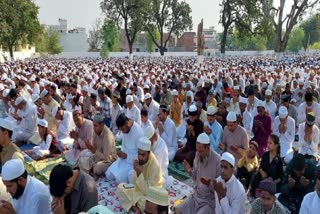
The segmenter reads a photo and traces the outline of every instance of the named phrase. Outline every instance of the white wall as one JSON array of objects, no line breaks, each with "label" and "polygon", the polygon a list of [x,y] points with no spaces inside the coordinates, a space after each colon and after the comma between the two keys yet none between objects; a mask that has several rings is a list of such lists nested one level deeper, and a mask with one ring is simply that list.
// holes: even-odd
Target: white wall
[{"label": "white wall", "polygon": [[[23,60],[27,58],[33,57],[33,56],[35,53],[35,49],[33,46],[30,50],[21,52],[14,52],[14,59],[17,60]],[[8,60],[12,59],[10,57],[10,53],[8,52],[3,52],[0,48],[0,62],[4,62],[6,57],[7,61]]]}]

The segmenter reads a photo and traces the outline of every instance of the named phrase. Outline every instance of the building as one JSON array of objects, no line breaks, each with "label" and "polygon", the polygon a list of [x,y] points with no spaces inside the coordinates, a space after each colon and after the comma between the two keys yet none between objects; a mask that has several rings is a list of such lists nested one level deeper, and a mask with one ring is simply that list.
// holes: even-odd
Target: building
[{"label": "building", "polygon": [[87,52],[89,48],[89,46],[87,42],[87,38],[86,29],[81,27],[80,27],[73,29],[69,29],[68,31],[67,24],[67,20],[65,19],[59,19],[59,25],[51,25],[47,26],[47,27],[49,31],[54,31],[58,32],[59,36],[59,41],[60,45],[63,49],[63,52]]},{"label": "building", "polygon": [[192,52],[196,50],[197,48],[197,37],[195,32],[184,32],[177,40],[176,49],[182,51]]},{"label": "building", "polygon": [[213,26],[211,27],[210,27],[206,29],[204,28],[203,30],[205,42],[205,49],[214,49],[218,48],[219,40],[218,35],[216,31]]}]

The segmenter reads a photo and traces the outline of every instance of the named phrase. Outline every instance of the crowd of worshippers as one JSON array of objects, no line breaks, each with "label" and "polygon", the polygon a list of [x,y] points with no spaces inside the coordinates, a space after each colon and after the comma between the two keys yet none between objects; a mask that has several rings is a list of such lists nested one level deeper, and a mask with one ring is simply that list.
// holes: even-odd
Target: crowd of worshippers
[{"label": "crowd of worshippers", "polygon": [[[194,187],[193,193],[176,202],[171,211],[179,214],[208,213],[226,214],[233,213],[246,213],[248,200],[250,201],[251,213],[319,213],[320,203],[319,131],[320,123],[320,58],[316,56],[291,56],[278,61],[271,57],[252,57],[206,58],[202,64],[198,64],[196,58],[136,58],[132,61],[122,58],[104,60],[92,59],[27,60],[2,64],[0,68],[0,136],[1,175],[3,184],[0,180],[0,213],[56,213],[76,213],[83,212],[94,213],[107,207],[98,206],[98,195],[95,182],[103,176],[108,181],[114,180],[119,184],[116,193],[124,211],[138,213],[168,213],[169,197],[167,190],[171,187],[173,178],[167,174],[169,162],[179,162],[192,179]],[[70,165],[62,164],[55,166],[50,174],[49,187],[28,173],[24,166],[24,153],[42,159],[63,154]]]}]

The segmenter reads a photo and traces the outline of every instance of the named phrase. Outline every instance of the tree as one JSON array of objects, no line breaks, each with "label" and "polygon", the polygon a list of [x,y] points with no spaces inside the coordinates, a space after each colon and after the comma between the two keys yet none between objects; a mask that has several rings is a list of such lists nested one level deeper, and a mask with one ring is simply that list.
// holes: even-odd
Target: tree
[{"label": "tree", "polygon": [[36,52],[43,54],[43,53],[47,52],[48,44],[48,35],[45,28],[42,26],[41,25],[41,30],[39,31],[37,40],[35,42],[35,48]]},{"label": "tree", "polygon": [[144,21],[142,15],[147,6],[147,0],[104,0],[100,5],[102,10],[108,19],[120,26],[123,24],[126,37],[128,42],[130,56],[133,51],[133,44],[136,40],[137,34],[143,29],[143,25]]},{"label": "tree", "polygon": [[262,4],[262,11],[265,16],[271,21],[275,29],[275,52],[279,53],[280,52],[284,52],[287,46],[289,39],[290,33],[292,32],[293,28],[298,22],[298,21],[302,19],[303,15],[305,15],[307,11],[312,9],[320,0],[299,0],[289,1],[292,2],[291,8],[289,13],[285,14],[285,5],[287,0],[279,0],[279,6],[276,8],[273,3],[273,0],[261,0]]},{"label": "tree", "polygon": [[320,42],[316,42],[314,43],[307,48],[312,49],[319,50],[320,48]]},{"label": "tree", "polygon": [[96,19],[94,24],[90,30],[89,31],[89,35],[87,40],[89,45],[89,51],[96,51],[100,48],[102,43],[101,36],[101,21],[100,19]]},{"label": "tree", "polygon": [[37,38],[38,32],[42,29],[38,20],[38,8],[32,0],[0,0],[0,27],[1,31],[0,36],[0,43],[3,47],[8,49],[10,54],[11,59],[14,59],[13,53],[14,47],[20,44],[33,44]]},{"label": "tree", "polygon": [[[192,29],[192,24],[191,9],[188,3],[184,1],[179,2],[178,0],[150,0],[150,7],[144,13],[144,19],[146,22],[145,29],[149,34],[151,38],[160,51],[160,53],[163,57],[165,50],[166,52],[167,45],[170,40],[173,33],[177,36],[181,35],[185,30]],[[154,29],[158,30],[160,34],[160,41],[157,41],[156,37],[152,34]],[[165,30],[167,33],[166,35]]]},{"label": "tree", "polygon": [[[155,43],[154,43],[152,38],[150,34],[146,32],[145,34],[147,49],[148,52],[150,53],[154,51],[155,51]],[[158,42],[160,41],[160,34],[158,30],[154,28],[151,32],[154,39]]]},{"label": "tree", "polygon": [[59,36],[58,32],[54,31],[49,31],[48,34],[48,45],[47,50],[49,54],[58,54],[62,52],[63,50],[64,49],[60,46],[59,41]]},{"label": "tree", "polygon": [[307,49],[308,45],[312,44],[316,42],[320,41],[320,14],[316,14],[308,18],[308,19],[301,23],[300,27],[302,28],[305,34],[304,38],[303,39],[303,46],[305,50]]},{"label": "tree", "polygon": [[303,47],[303,43],[304,33],[303,29],[299,27],[295,27],[290,35],[288,42],[287,49],[294,52],[298,52]]},{"label": "tree", "polygon": [[110,51],[118,51],[119,49],[119,29],[115,23],[113,21],[109,20],[106,19],[100,31],[101,38],[102,44],[102,51],[101,53],[103,57],[106,57]]},{"label": "tree", "polygon": [[225,52],[225,48],[227,40],[227,36],[230,28],[234,26],[237,31],[242,34],[250,34],[254,32],[253,26],[258,24],[261,17],[261,14],[258,8],[259,1],[253,0],[223,0],[221,5],[222,7],[220,19],[220,22],[223,26],[223,31],[220,44],[221,48],[221,53],[224,54]]}]

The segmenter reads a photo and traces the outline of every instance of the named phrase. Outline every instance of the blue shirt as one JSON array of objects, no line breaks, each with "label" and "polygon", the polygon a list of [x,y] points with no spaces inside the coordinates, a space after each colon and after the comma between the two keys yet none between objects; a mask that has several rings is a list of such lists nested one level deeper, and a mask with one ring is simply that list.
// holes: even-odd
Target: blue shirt
[{"label": "blue shirt", "polygon": [[211,128],[211,134],[209,136],[210,142],[210,146],[213,150],[219,154],[220,154],[219,143],[220,143],[223,131],[223,129],[222,127],[216,119],[213,123],[214,124],[209,124],[209,122],[207,121],[203,124],[206,126],[207,126]]}]

